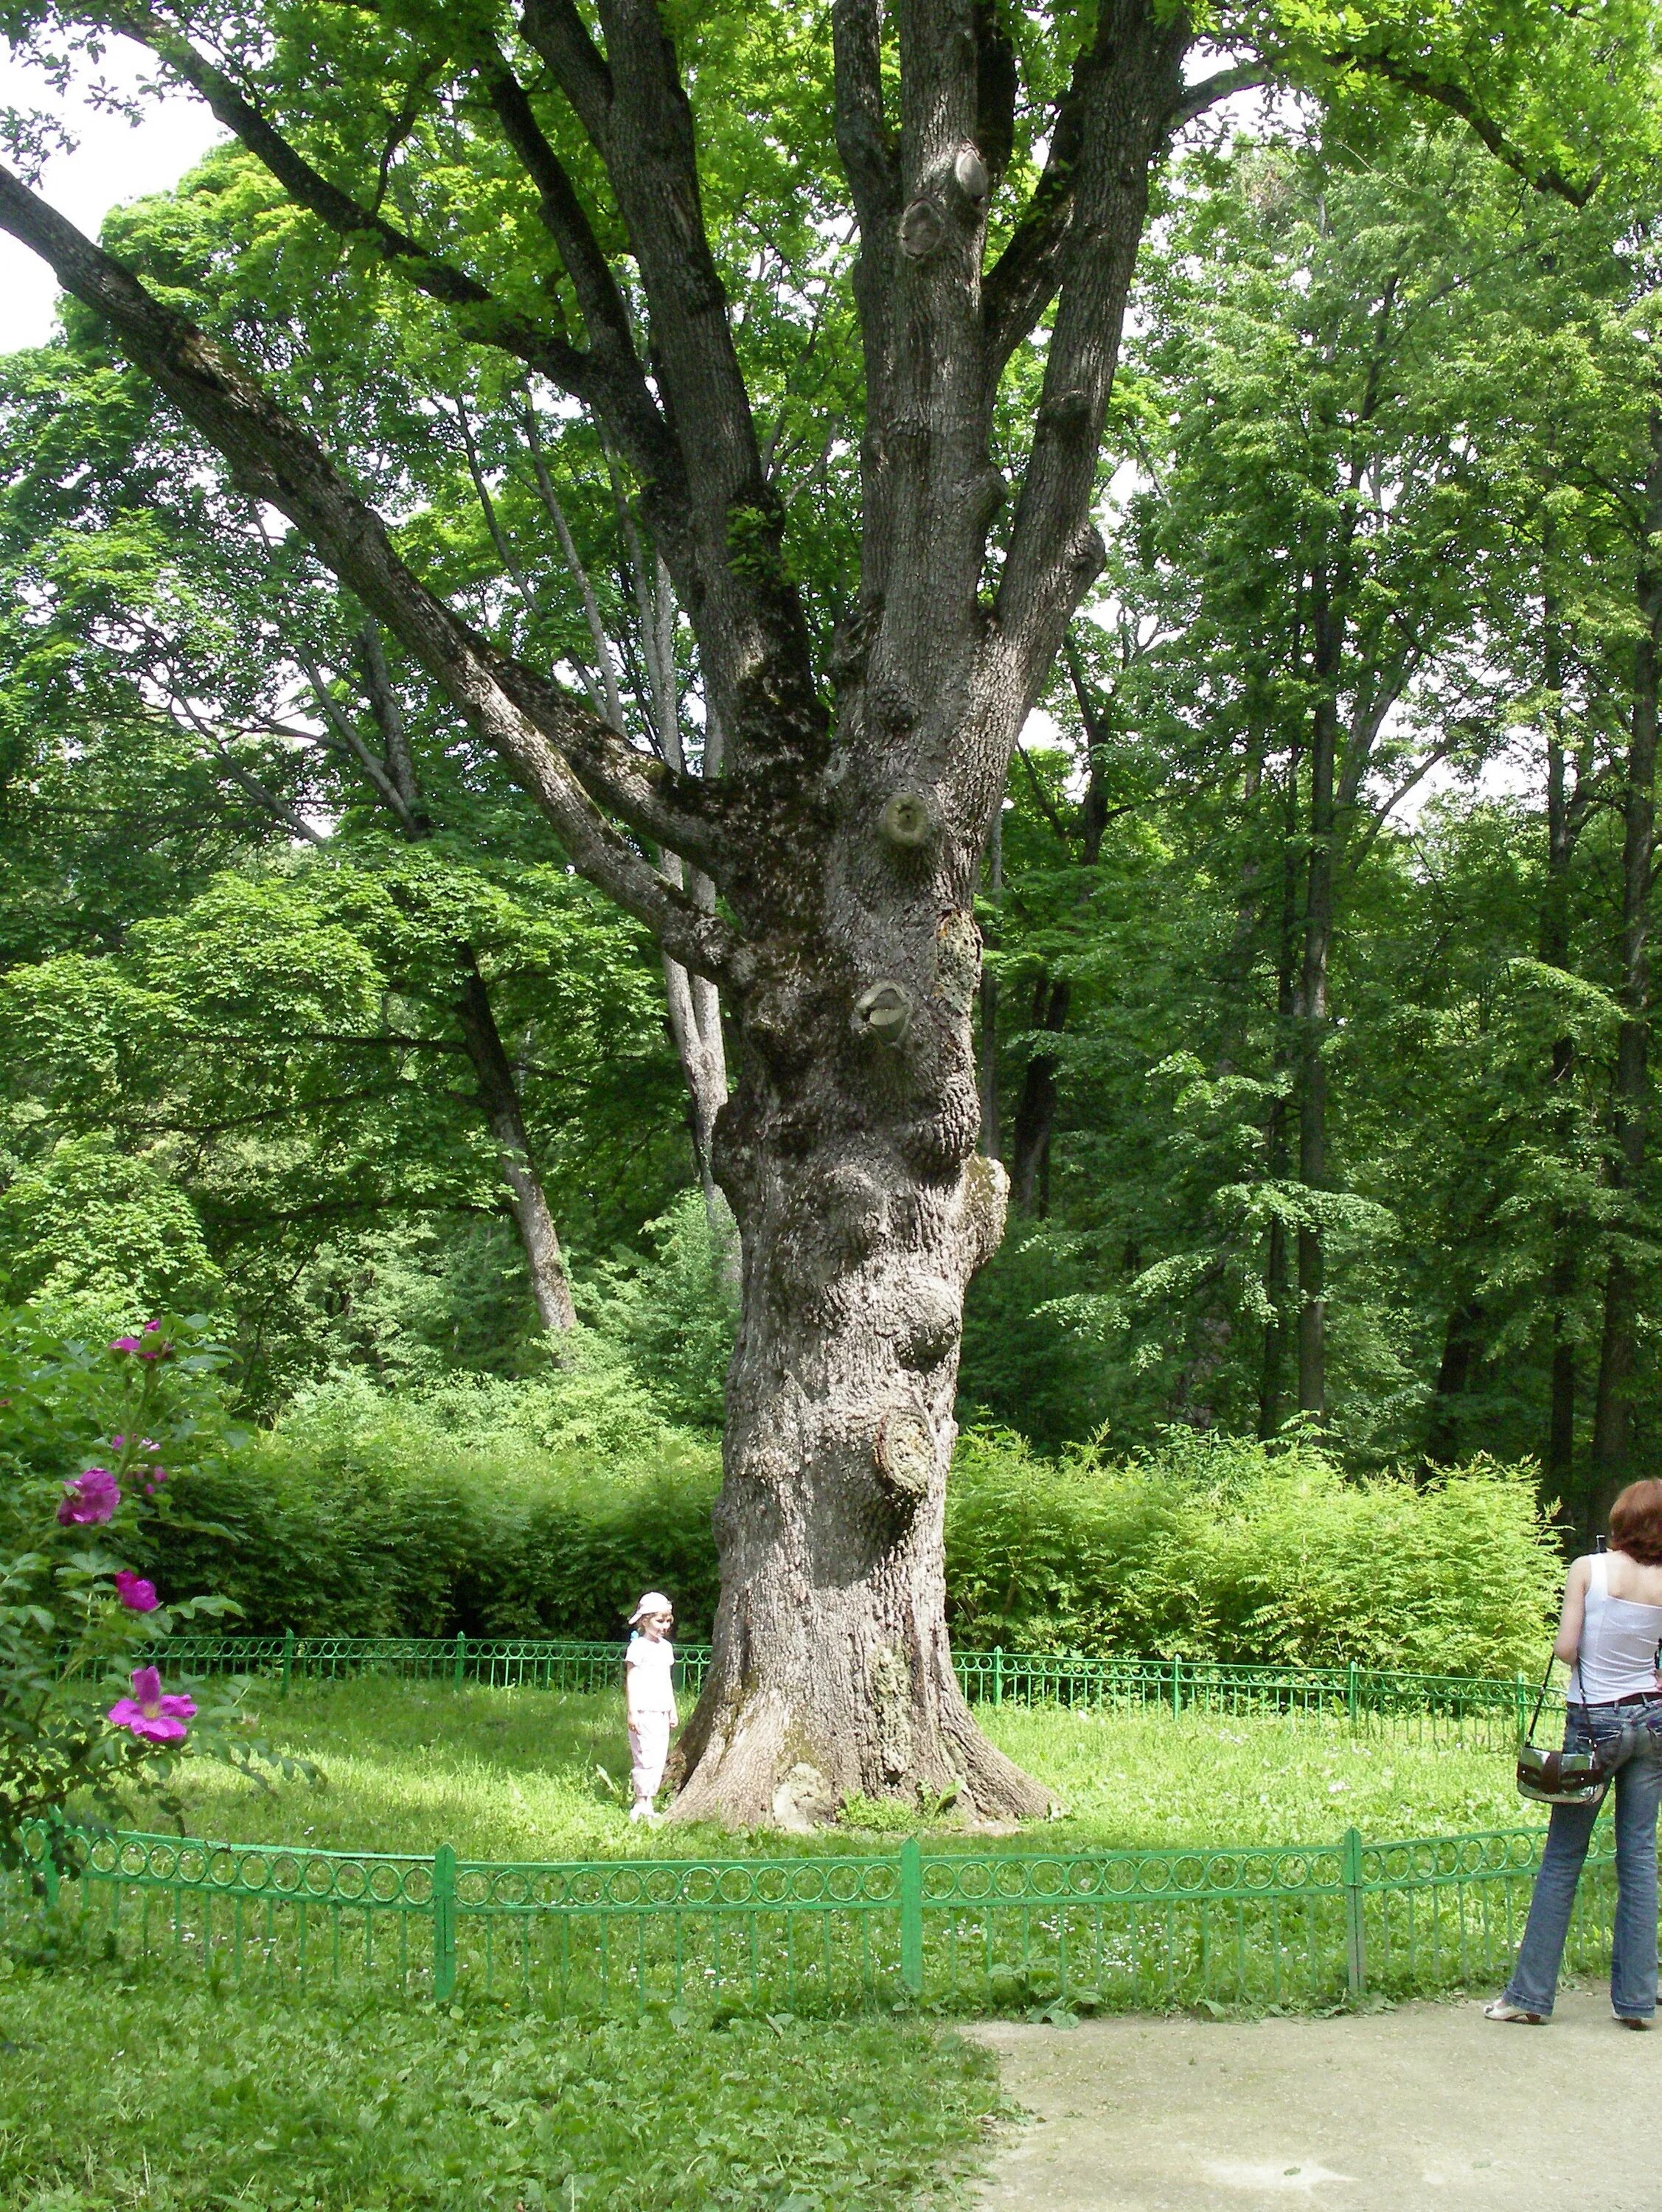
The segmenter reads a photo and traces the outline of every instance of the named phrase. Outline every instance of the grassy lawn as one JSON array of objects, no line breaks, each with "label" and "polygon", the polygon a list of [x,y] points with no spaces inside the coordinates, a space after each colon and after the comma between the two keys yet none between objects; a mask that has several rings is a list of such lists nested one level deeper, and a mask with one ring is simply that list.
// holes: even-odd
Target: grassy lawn
[{"label": "grassy lawn", "polygon": [[[679,2010],[587,2026],[472,1999],[447,2009],[316,1984],[302,2002],[253,1985],[222,1991],[160,1965],[55,1961],[0,1951],[0,2204],[8,2212],[526,2212],[737,2207],[764,2212],[887,2212],[946,2199],[971,2167],[999,2094],[983,2054],[935,2025],[897,2018],[816,2023],[781,2014],[697,2027]],[[320,1783],[286,1782],[262,1797],[206,1765],[190,1780],[190,1826],[224,1838],[423,1852],[447,1839],[463,1856],[529,1860],[642,1852],[780,1851],[786,1838],[625,1825],[620,1699],[366,1680],[254,1693],[262,1731],[317,1763]],[[1324,1841],[1351,1824],[1376,1837],[1517,1824],[1520,1810],[1501,1753],[1352,1739],[1341,1723],[1082,1714],[1008,1707],[982,1715],[995,1741],[1050,1784],[1066,1810],[1060,1820],[998,1848]],[[890,1826],[831,1831],[796,1848],[862,1851],[894,1844]]]},{"label": "grassy lawn", "polygon": [[9,2212],[579,2212],[766,2208],[766,2212],[861,2212],[939,2201],[969,2163],[998,2095],[988,2058],[959,2037],[898,2022],[820,2026],[788,2019],[735,2021],[721,2032],[679,2031],[667,2020],[582,2028],[478,2006],[446,2012],[312,1994],[303,2005],[247,1991],[219,1996],[162,1972],[20,1966],[0,1956],[0,2202]]},{"label": "grassy lawn", "polygon": [[[748,1838],[709,1830],[629,1828],[623,1815],[628,1785],[620,1697],[396,1683],[372,1679],[294,1687],[286,1701],[263,1689],[254,1694],[262,1731],[316,1763],[321,1783],[283,1782],[269,1796],[255,1796],[221,1769],[197,1769],[190,1784],[191,1824],[197,1832],[241,1841],[281,1841],[346,1849],[426,1851],[447,1839],[463,1857],[538,1860],[643,1853],[776,1851],[791,1845],[771,1832]],[[981,1715],[995,1741],[1053,1789],[1066,1815],[1024,1839],[1028,1844],[1099,1846],[1324,1841],[1353,1824],[1369,1837],[1406,1836],[1521,1824],[1509,1757],[1489,1752],[1351,1739],[1341,1722],[1092,1714],[1008,1707]],[[845,1826],[802,1844],[810,1849],[869,1849],[880,1836]]]}]

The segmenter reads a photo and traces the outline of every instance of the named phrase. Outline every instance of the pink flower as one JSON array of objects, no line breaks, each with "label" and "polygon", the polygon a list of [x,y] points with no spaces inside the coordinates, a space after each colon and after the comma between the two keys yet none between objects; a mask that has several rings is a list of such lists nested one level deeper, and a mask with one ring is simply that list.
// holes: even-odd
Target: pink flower
[{"label": "pink flower", "polygon": [[92,1468],[65,1485],[65,1494],[58,1509],[58,1520],[62,1526],[94,1525],[108,1522],[119,1504],[122,1493],[112,1473],[101,1468]]},{"label": "pink flower", "polygon": [[149,1613],[158,1608],[159,1598],[154,1583],[130,1571],[121,1570],[113,1576],[114,1585],[122,1605],[134,1613]]},{"label": "pink flower", "polygon": [[166,1468],[158,1465],[151,1467],[149,1473],[152,1479],[144,1482],[145,1495],[155,1496],[168,1479]]},{"label": "pink flower", "polygon": [[140,1340],[134,1335],[121,1335],[109,1343],[108,1349],[113,1352],[122,1355],[127,1355],[137,1352],[141,1350]]},{"label": "pink flower", "polygon": [[188,1733],[185,1723],[197,1713],[194,1701],[188,1696],[162,1693],[159,1670],[153,1666],[136,1669],[131,1675],[133,1697],[118,1699],[106,1717],[113,1726],[127,1729],[140,1741],[155,1742],[181,1741]]}]

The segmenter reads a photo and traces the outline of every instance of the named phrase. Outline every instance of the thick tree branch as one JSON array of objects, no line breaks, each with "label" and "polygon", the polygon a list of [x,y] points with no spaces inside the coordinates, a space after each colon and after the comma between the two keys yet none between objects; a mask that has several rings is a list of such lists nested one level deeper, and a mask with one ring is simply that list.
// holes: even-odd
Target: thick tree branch
[{"label": "thick tree branch", "polygon": [[1126,301],[1146,217],[1150,175],[1182,98],[1182,64],[1193,34],[1185,15],[1158,9],[1150,0],[1102,0],[1094,38],[1079,76],[1080,120],[1072,220],[1060,256],[1061,288],[1034,433],[997,601],[1000,642],[1011,680],[1029,705],[1059,649],[1074,607],[1101,566],[1102,547],[1089,516]]},{"label": "thick tree branch", "polygon": [[1495,118],[1487,113],[1469,91],[1385,52],[1341,52],[1328,57],[1329,64],[1338,75],[1350,70],[1382,78],[1402,89],[1440,106],[1460,118],[1495,157],[1537,191],[1563,199],[1577,210],[1585,207],[1595,195],[1604,176],[1602,167],[1594,170],[1584,184],[1575,184],[1552,164],[1538,162],[1513,143]]},{"label": "thick tree branch", "polygon": [[573,0],[527,0],[520,22],[521,34],[550,68],[593,143],[599,149],[607,135],[613,88],[611,69],[592,39]]},{"label": "thick tree branch", "polygon": [[983,299],[986,339],[986,372],[989,386],[995,389],[1013,353],[1032,330],[1055,295],[1060,279],[1062,257],[1073,221],[1075,182],[1087,90],[1095,57],[1088,46],[1076,62],[1070,86],[1053,114],[1045,165],[1005,247],[983,283]]},{"label": "thick tree branch", "polygon": [[1275,82],[1275,73],[1265,62],[1259,61],[1220,70],[1187,88],[1172,117],[1170,127],[1175,132],[1222,100],[1243,92],[1261,88]]},{"label": "thick tree branch", "polygon": [[679,449],[652,395],[636,349],[626,302],[569,176],[536,119],[531,100],[506,62],[493,52],[479,71],[498,121],[537,193],[539,218],[558,252],[574,288],[587,337],[598,406],[615,441],[645,481],[647,501],[660,534],[678,546],[687,532],[687,490]]},{"label": "thick tree branch", "polygon": [[880,50],[881,15],[879,0],[833,0],[834,84],[836,141],[860,223],[864,253],[880,252],[880,235],[890,217],[898,211],[898,168],[885,125]]},{"label": "thick tree branch", "polygon": [[[283,414],[226,349],[154,298],[123,265],[94,245],[7,170],[0,167],[0,226],[51,264],[63,286],[102,317],[127,352],[229,463],[247,491],[289,515],[333,572],[395,635],[536,799],[579,870],[642,921],[683,963],[742,990],[752,971],[752,955],[731,930],[678,895],[593,805],[583,783],[648,835],[720,867],[709,816],[682,811],[673,804],[681,787],[658,763],[648,763],[569,697],[480,640],[407,568],[393,547],[381,519],[344,482],[305,428]],[[686,793],[708,799],[696,779],[683,779]]]},{"label": "thick tree branch", "polygon": [[213,113],[271,173],[295,201],[340,235],[370,245],[423,294],[455,311],[454,328],[467,341],[510,353],[563,390],[616,417],[616,435],[633,463],[649,477],[673,457],[664,424],[637,370],[632,391],[614,359],[588,354],[502,304],[486,286],[333,185],[271,124],[224,73],[170,24],[149,9],[129,9],[110,17],[110,27],[150,52],[199,94]]},{"label": "thick tree branch", "polygon": [[692,114],[655,0],[601,0],[598,11],[606,52],[602,59],[569,0],[528,0],[521,28],[554,75],[600,155],[642,276],[651,325],[654,368],[688,485],[694,540],[690,563],[672,562],[699,646],[709,704],[741,755],[814,767],[825,756],[825,718],[814,688],[807,623],[782,557],[782,511],[764,472],[749,399],[728,322],[727,301],[705,228]]}]

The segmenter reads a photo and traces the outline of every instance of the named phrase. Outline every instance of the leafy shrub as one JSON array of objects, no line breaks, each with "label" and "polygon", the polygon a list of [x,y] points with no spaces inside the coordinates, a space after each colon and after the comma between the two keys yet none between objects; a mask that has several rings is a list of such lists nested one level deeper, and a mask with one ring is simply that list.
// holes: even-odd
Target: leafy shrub
[{"label": "leafy shrub", "polygon": [[1047,1463],[1012,1435],[970,1433],[961,1444],[947,1503],[947,1574],[955,1637],[966,1646],[1179,1655],[1244,1662],[1343,1662],[1438,1673],[1506,1674],[1537,1666],[1562,1567],[1536,1500],[1531,1473],[1481,1459],[1422,1486],[1400,1474],[1353,1480],[1308,1442],[1271,1453],[1255,1443],[1173,1431],[1160,1449],[1114,1466],[1088,1446]]},{"label": "leafy shrub", "polygon": [[171,1558],[176,1576],[212,1572],[257,1632],[424,1635],[473,1634],[618,1638],[641,1589],[655,1581],[675,1591],[684,1635],[708,1632],[717,1587],[710,1517],[719,1459],[713,1440],[665,1424],[617,1352],[582,1331],[566,1365],[536,1381],[467,1378],[391,1395],[349,1374],[305,1394],[274,1432],[257,1438],[204,1481],[203,1506],[226,1534],[180,1533]]},{"label": "leafy shrub", "polygon": [[[1347,1661],[1437,1672],[1491,1674],[1535,1665],[1559,1569],[1526,1474],[1478,1462],[1422,1486],[1398,1476],[1351,1480],[1312,1443],[1279,1449],[1178,1430],[1156,1451],[1119,1464],[1087,1448],[1052,1461],[1006,1433],[969,1431],[961,1442],[947,1498],[947,1567],[952,1629],[960,1644],[1313,1662]],[[643,1586],[670,1590],[688,1641],[708,1635],[718,1586],[710,1516],[720,1473],[713,1439],[662,1420],[621,1352],[583,1331],[568,1366],[534,1382],[478,1378],[390,1395],[351,1375],[307,1394],[278,1426],[196,1477],[198,1526],[167,1533],[172,1583],[213,1583],[241,1605],[253,1630],[302,1633],[615,1637]]]},{"label": "leafy shrub", "polygon": [[29,1823],[43,1827],[50,1856],[63,1864],[78,1848],[65,1808],[119,1810],[125,1784],[158,1792],[185,1748],[209,1747],[245,1766],[251,1752],[223,1734],[232,1712],[222,1697],[201,1718],[190,1695],[166,1691],[144,1649],[174,1629],[229,1610],[217,1596],[163,1603],[154,1582],[139,1572],[159,1527],[183,1522],[179,1500],[203,1441],[203,1382],[220,1362],[216,1352],[186,1336],[154,1320],[104,1347],[54,1342],[23,1316],[9,1316],[0,1337],[0,1867],[19,1864]]}]

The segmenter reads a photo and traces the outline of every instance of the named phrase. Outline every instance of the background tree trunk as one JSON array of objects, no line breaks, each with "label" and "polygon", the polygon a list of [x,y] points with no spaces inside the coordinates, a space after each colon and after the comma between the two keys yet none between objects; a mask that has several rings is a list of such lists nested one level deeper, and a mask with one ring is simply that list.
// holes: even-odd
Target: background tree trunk
[{"label": "background tree trunk", "polygon": [[[1611,1186],[1634,1204],[1645,1162],[1649,1093],[1649,979],[1648,921],[1655,836],[1655,779],[1659,703],[1659,666],[1662,658],[1662,411],[1653,410],[1636,595],[1641,629],[1635,650],[1629,746],[1623,794],[1622,1006],[1612,1104]],[[1612,1499],[1627,1478],[1635,1353],[1636,1279],[1624,1243],[1628,1225],[1618,1219],[1616,1247],[1608,1263],[1592,1452],[1593,1484],[1590,1503],[1595,1527],[1601,1524]]]},{"label": "background tree trunk", "polygon": [[[1570,956],[1570,867],[1586,806],[1583,775],[1578,773],[1574,793],[1569,787],[1562,701],[1565,674],[1562,631],[1549,577],[1543,586],[1543,685],[1547,694],[1547,869],[1540,918],[1540,957],[1545,965],[1567,972]],[[1574,1305],[1579,1273],[1579,1238],[1582,1225],[1562,1206],[1555,1210],[1551,1229],[1552,1253],[1547,1288],[1550,1334],[1548,1432],[1543,1468],[1548,1483],[1568,1503],[1575,1487],[1576,1349]],[[1576,1058],[1572,1037],[1562,1035],[1550,1047],[1550,1075],[1556,1127],[1567,1138],[1574,1114],[1572,1089]],[[1549,520],[1543,529],[1543,567],[1548,569],[1554,552]]]},{"label": "background tree trunk", "polygon": [[502,1040],[487,989],[470,947],[461,950],[462,991],[455,1010],[479,1089],[480,1098],[496,1141],[541,1325],[545,1332],[557,1334],[575,1328],[576,1317],[562,1248],[540,1176],[535,1166],[512,1067]]},{"label": "background tree trunk", "polygon": [[[1323,1191],[1327,1181],[1327,1066],[1329,968],[1333,920],[1335,787],[1337,719],[1332,690],[1339,669],[1339,620],[1329,599],[1326,579],[1318,574],[1312,580],[1313,679],[1323,687],[1312,715],[1310,749],[1309,847],[1297,1016],[1300,1042],[1299,1121],[1299,1178],[1309,1193]],[[1327,1407],[1325,1346],[1325,1257],[1324,1233],[1316,1224],[1300,1224],[1297,1234],[1298,1323],[1297,1327],[1299,1410],[1324,1421]]]}]

